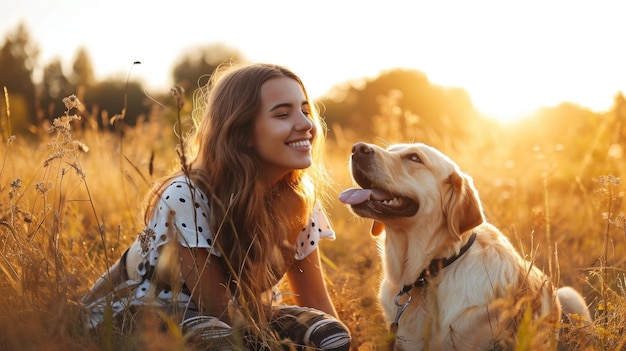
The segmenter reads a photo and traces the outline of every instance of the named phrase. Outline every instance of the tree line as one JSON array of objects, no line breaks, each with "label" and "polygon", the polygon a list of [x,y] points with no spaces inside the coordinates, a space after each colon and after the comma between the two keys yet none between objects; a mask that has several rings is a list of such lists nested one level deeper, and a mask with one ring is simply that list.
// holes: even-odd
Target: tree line
[{"label": "tree line", "polygon": [[[39,63],[39,49],[24,24],[20,24],[14,31],[7,33],[3,44],[0,48],[0,86],[6,93],[10,102],[10,110],[6,107],[2,109],[0,126],[5,137],[10,132],[14,134],[30,134],[45,121],[62,115],[65,109],[61,99],[75,93],[83,105],[82,113],[92,116],[92,123],[96,123],[100,129],[114,129],[112,122],[121,116],[127,125],[135,125],[139,119],[144,119],[154,113],[155,106],[168,99],[168,92],[162,92],[155,96],[148,96],[141,83],[121,78],[111,78],[101,81],[95,80],[94,67],[88,50],[82,46],[78,48],[69,73],[63,70],[64,63],[60,59],[56,58],[42,66],[40,79],[35,81],[34,75]],[[197,87],[199,78],[211,74],[222,61],[227,59],[237,61],[244,60],[243,55],[237,50],[222,44],[213,44],[185,54],[172,70],[172,79],[187,90]],[[6,113],[10,113],[11,121],[7,122]]]},{"label": "tree line", "polygon": [[[382,72],[374,79],[339,83],[324,97],[320,99],[319,106],[329,128],[329,139],[356,140],[373,140],[380,137],[385,142],[426,141],[439,147],[452,145],[459,140],[485,138],[487,147],[494,137],[504,139],[518,147],[529,149],[538,145],[572,145],[573,140],[581,146],[572,148],[574,154],[585,151],[599,138],[595,131],[602,128],[602,141],[607,146],[593,151],[593,160],[615,157],[626,143],[626,100],[620,91],[614,96],[614,105],[609,112],[595,113],[572,103],[564,103],[558,106],[539,110],[534,116],[520,121],[506,132],[497,123],[480,115],[474,107],[468,93],[461,88],[443,87],[431,83],[425,74],[416,70],[398,68]],[[162,111],[163,102],[172,101],[167,91],[158,96],[147,96],[140,82],[118,78],[96,81],[90,55],[86,48],[78,48],[70,72],[64,72],[60,58],[43,65],[41,80],[34,81],[33,75],[38,63],[39,50],[24,24],[20,24],[13,32],[8,33],[0,50],[0,87],[7,90],[10,103],[10,126],[7,118],[8,106],[0,110],[0,126],[3,137],[20,133],[32,134],[44,121],[64,114],[63,98],[75,93],[84,105],[81,113],[91,115],[90,122],[101,129],[114,129],[113,121],[122,118],[125,124],[132,126],[138,122]],[[171,71],[173,81],[185,89],[188,101],[194,88],[206,83],[205,79],[224,61],[246,61],[245,56],[238,50],[223,44],[208,44],[183,54]],[[612,148],[611,153],[602,150]]]}]

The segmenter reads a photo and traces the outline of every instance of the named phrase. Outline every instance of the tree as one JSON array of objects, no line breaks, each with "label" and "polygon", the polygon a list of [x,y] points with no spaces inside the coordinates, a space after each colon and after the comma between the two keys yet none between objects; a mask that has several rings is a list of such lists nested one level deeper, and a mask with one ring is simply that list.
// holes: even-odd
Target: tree
[{"label": "tree", "polygon": [[112,122],[116,115],[123,115],[123,124],[133,126],[136,124],[138,118],[148,116],[150,112],[152,103],[145,95],[141,84],[134,82],[127,82],[120,80],[110,80],[95,84],[85,93],[85,97],[82,101],[85,107],[89,110],[89,114],[98,118],[98,123],[100,127],[113,130]]},{"label": "tree", "polygon": [[63,72],[62,65],[60,59],[56,59],[44,67],[43,74],[39,96],[39,101],[40,109],[43,114],[42,118],[48,117],[52,118],[62,115],[65,109],[61,99],[72,94],[74,89],[66,77]]},{"label": "tree", "polygon": [[351,130],[361,139],[382,138],[389,142],[405,142],[427,140],[436,146],[452,139],[462,139],[467,137],[479,116],[465,89],[442,87],[431,84],[425,75],[419,71],[402,69],[395,69],[382,73],[374,79],[366,81],[359,81],[334,91],[339,97],[321,99],[325,109],[326,120],[331,128],[336,124],[344,131]]},{"label": "tree", "polygon": [[73,65],[73,74],[71,78],[73,82],[78,88],[80,90],[90,87],[95,84],[95,78],[93,66],[91,58],[86,48],[80,47],[77,52]]},{"label": "tree", "polygon": [[11,102],[12,115],[16,118],[13,124],[15,131],[26,129],[31,124],[35,122],[35,114],[36,110],[35,101],[35,86],[33,82],[32,77],[39,53],[38,46],[31,41],[30,36],[24,24],[20,24],[15,32],[8,34],[4,44],[0,50],[0,88],[6,87],[9,93],[9,97]]},{"label": "tree", "polygon": [[205,84],[208,78],[219,65],[225,62],[241,62],[245,61],[242,54],[238,50],[221,43],[217,43],[200,48],[195,48],[184,53],[175,65],[173,71],[174,82],[178,85],[182,86],[185,90],[189,90]]}]

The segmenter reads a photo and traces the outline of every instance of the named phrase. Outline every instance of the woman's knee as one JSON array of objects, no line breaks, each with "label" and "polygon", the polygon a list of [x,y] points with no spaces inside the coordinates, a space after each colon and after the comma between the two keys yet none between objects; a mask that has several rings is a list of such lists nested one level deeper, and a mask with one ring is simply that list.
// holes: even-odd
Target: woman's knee
[{"label": "woman's knee", "polygon": [[322,350],[333,351],[337,351],[350,350],[351,340],[351,336],[347,327],[339,321],[335,319],[323,319],[310,326],[306,338],[312,344]]}]

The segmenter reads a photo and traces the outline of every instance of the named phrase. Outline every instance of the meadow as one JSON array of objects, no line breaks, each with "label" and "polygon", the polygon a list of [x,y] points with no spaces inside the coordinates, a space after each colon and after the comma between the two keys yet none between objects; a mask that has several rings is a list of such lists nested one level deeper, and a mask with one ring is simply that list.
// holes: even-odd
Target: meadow
[{"label": "meadow", "polygon": [[[466,140],[452,140],[428,134],[418,140],[407,131],[389,125],[373,140],[362,140],[356,134],[330,123],[326,163],[333,179],[327,209],[338,238],[333,242],[323,242],[321,247],[330,291],[341,318],[352,331],[354,351],[386,350],[390,343],[388,328],[378,307],[376,294],[380,277],[380,260],[376,241],[369,233],[370,221],[357,218],[336,199],[340,191],[352,185],[348,170],[349,150],[355,141],[364,141],[379,144],[418,141],[434,145],[453,158],[465,172],[473,177],[489,221],[499,227],[522,253],[550,275],[557,285],[571,285],[584,293],[595,321],[589,327],[577,322],[561,337],[570,341],[572,350],[623,350],[626,346],[626,221],[622,213],[623,177],[626,171],[620,148],[613,136],[614,125],[607,119],[570,135],[564,125],[561,135],[576,141],[524,137],[545,128],[540,122],[502,124],[488,121],[473,126],[473,137]],[[79,300],[103,271],[116,260],[142,229],[141,203],[154,181],[177,166],[178,126],[190,124],[175,109],[156,113],[131,126],[124,124],[123,115],[113,116],[104,124],[116,126],[115,131],[103,131],[98,128],[98,117],[92,116],[82,107],[66,100],[67,113],[33,128],[30,136],[13,136],[10,132],[11,115],[8,100],[4,99],[8,109],[2,117],[2,144],[0,151],[0,350],[116,350],[120,345],[96,339],[81,323]],[[192,350],[178,334],[157,335],[152,329],[123,344],[129,350]],[[520,331],[520,335],[531,337],[532,328]],[[186,116],[190,107],[186,105],[181,112]],[[518,350],[528,350],[520,343]]]}]

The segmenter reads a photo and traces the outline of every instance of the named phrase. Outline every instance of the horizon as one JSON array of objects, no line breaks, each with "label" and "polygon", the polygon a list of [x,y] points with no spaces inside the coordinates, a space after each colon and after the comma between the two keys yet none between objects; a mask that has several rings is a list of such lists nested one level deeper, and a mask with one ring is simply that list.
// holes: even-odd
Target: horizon
[{"label": "horizon", "polygon": [[[55,4],[34,0],[26,0],[15,4],[0,16],[0,32],[5,39],[21,23],[25,24],[32,42],[39,46],[41,54],[37,64],[44,66],[56,57],[60,58],[67,72],[79,47],[84,46],[90,55],[97,80],[130,75],[149,89],[167,91],[171,85],[171,70],[181,56],[195,47],[221,43],[237,50],[249,61],[278,63],[293,69],[304,81],[312,97],[321,98],[337,85],[356,80],[374,78],[384,71],[399,68],[423,72],[433,85],[466,89],[477,110],[484,115],[503,120],[520,118],[541,108],[571,102],[599,113],[610,109],[615,94],[626,91],[626,50],[620,50],[619,42],[623,42],[626,25],[618,16],[626,5],[614,0],[585,4],[557,1],[546,3],[535,1],[501,3],[496,1],[484,0],[469,4],[459,1],[445,1],[440,3],[391,1],[384,7],[364,3],[356,17],[350,4],[321,1],[316,7],[300,8],[284,0],[273,0],[262,4],[244,1],[240,5],[249,7],[243,14],[232,4],[199,5],[184,0],[175,6],[160,7],[143,0],[129,3],[117,0],[84,2],[73,0]],[[174,10],[199,9],[181,14],[178,21],[171,17]],[[132,67],[134,61],[142,64]]]}]

